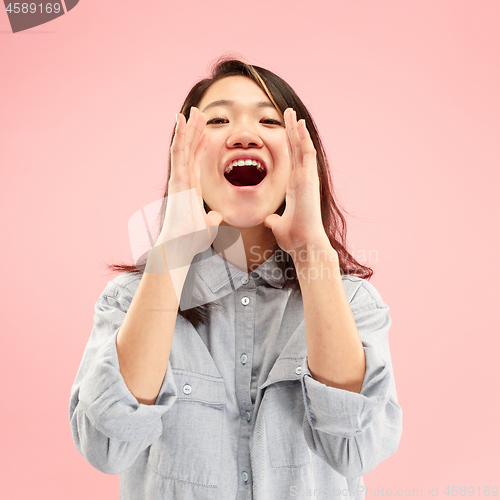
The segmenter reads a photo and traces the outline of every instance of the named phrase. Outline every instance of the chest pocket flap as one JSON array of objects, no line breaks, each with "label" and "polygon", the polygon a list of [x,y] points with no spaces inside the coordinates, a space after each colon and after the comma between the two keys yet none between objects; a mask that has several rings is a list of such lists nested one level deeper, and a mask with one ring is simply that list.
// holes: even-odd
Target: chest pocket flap
[{"label": "chest pocket flap", "polygon": [[206,487],[204,498],[211,499],[218,492],[212,488],[218,485],[221,468],[223,441],[226,437],[225,416],[226,393],[223,378],[177,369],[172,369],[177,390],[177,399],[171,408],[162,417],[163,428],[162,435],[151,446],[148,459],[148,466],[161,476],[167,478]]}]

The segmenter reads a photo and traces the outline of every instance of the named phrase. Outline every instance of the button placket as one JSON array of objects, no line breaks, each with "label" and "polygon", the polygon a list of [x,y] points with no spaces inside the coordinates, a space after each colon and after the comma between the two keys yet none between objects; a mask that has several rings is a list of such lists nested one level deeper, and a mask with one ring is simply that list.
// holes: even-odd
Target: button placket
[{"label": "button placket", "polygon": [[235,320],[238,332],[235,345],[236,353],[236,371],[235,378],[240,422],[243,424],[239,427],[238,442],[238,448],[242,450],[238,455],[241,493],[246,495],[251,484],[251,459],[249,445],[252,434],[252,393],[252,353],[254,348],[255,312],[257,291],[253,278],[246,274],[240,277],[242,288],[236,292],[234,305],[235,309]]}]

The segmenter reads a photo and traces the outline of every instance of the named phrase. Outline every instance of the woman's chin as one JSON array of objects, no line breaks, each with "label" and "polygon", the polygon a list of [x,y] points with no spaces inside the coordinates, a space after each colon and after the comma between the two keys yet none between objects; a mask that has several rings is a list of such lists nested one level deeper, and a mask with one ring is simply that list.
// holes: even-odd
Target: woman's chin
[{"label": "woman's chin", "polygon": [[257,214],[250,214],[246,213],[238,214],[234,212],[229,214],[223,214],[223,221],[220,225],[229,225],[235,227],[239,229],[247,229],[255,227],[259,225],[263,224],[265,217],[261,216]]}]

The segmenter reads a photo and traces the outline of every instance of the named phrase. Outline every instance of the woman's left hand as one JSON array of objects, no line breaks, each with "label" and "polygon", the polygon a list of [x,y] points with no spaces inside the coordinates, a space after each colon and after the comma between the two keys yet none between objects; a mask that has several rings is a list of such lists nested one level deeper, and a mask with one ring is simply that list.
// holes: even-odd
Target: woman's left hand
[{"label": "woman's left hand", "polygon": [[271,228],[280,248],[291,254],[292,258],[309,245],[330,243],[322,224],[320,197],[318,169],[316,160],[317,154],[303,118],[297,122],[295,111],[288,107],[284,113],[288,147],[292,170],[286,189],[286,207],[282,215],[273,214],[266,217],[264,221],[265,226]]}]

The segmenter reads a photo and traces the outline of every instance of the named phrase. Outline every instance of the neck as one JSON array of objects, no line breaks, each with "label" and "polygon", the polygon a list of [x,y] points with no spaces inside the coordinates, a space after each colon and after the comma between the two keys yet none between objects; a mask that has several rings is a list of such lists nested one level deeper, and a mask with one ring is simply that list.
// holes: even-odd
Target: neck
[{"label": "neck", "polygon": [[[246,256],[247,270],[249,273],[254,270],[271,257],[276,244],[276,240],[270,228],[265,227],[263,223],[250,228],[236,228],[240,231]],[[224,220],[220,225],[229,226]],[[227,258],[228,261],[232,262],[231,258]]]}]

